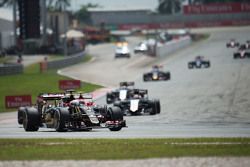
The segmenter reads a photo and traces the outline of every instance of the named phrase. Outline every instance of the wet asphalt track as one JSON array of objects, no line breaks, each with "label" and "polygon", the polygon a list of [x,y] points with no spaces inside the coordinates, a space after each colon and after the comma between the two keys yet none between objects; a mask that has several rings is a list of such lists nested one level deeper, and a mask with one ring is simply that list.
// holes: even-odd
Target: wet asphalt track
[{"label": "wet asphalt track", "polygon": [[[175,53],[165,58],[155,60],[151,58],[140,55],[133,55],[131,59],[122,59],[114,60],[114,47],[111,43],[89,47],[89,51],[94,55],[95,59],[89,63],[82,65],[78,65],[62,70],[63,73],[83,80],[101,84],[106,86],[113,87],[120,81],[128,80],[130,81],[135,80],[135,87],[149,89],[149,98],[157,98],[161,100],[161,105],[162,109],[161,114],[153,116],[144,116],[126,117],[128,128],[125,128],[118,132],[110,132],[106,129],[99,129],[88,132],[78,132],[58,133],[48,129],[42,129],[37,132],[25,132],[16,122],[16,113],[5,113],[0,115],[0,137],[21,138],[51,138],[56,137],[61,138],[145,138],[178,137],[250,137],[250,59],[233,60],[233,53],[234,49],[227,49],[225,45],[230,38],[234,38],[241,42],[249,41],[250,27],[244,27],[241,28],[214,29],[210,38],[207,40]],[[164,65],[164,69],[171,72],[171,80],[166,82],[156,82],[142,83],[142,73],[150,70],[151,64],[160,64]],[[207,69],[200,69],[188,70],[187,66],[187,62],[192,60],[199,54],[210,60],[211,68]],[[130,38],[129,41],[131,48],[139,41],[138,38]],[[105,98],[98,98],[97,103],[105,103]],[[200,30],[206,32],[209,30]]]}]

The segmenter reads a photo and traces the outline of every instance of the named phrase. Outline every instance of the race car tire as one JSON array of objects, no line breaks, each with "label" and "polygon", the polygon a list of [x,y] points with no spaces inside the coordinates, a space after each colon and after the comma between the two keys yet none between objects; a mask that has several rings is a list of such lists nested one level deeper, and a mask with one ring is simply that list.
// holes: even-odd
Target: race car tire
[{"label": "race car tire", "polygon": [[111,104],[113,102],[112,97],[113,96],[109,93],[107,93],[106,96],[106,100],[107,104]]},{"label": "race car tire", "polygon": [[23,126],[26,132],[27,131],[38,131],[40,123],[40,115],[37,109],[33,107],[29,107],[27,108],[26,108],[23,114]]},{"label": "race car tire", "polygon": [[114,107],[109,107],[107,111],[108,117],[109,115],[109,120],[112,121],[123,120],[123,113],[119,107],[113,106]]},{"label": "race car tire", "polygon": [[246,57],[250,58],[250,53],[246,53]]},{"label": "race car tire", "polygon": [[[110,116],[110,121],[122,121],[123,119],[123,113],[119,107],[111,107],[108,109],[108,113]],[[120,125],[115,127],[110,127],[109,130],[112,131],[120,131],[122,128],[122,126]]]},{"label": "race car tire", "polygon": [[99,113],[105,117],[107,117],[107,109],[108,111],[107,105],[105,105],[99,108]]},{"label": "race car tire", "polygon": [[188,63],[188,67],[189,69],[193,69],[195,67],[190,63]]},{"label": "race car tire", "polygon": [[148,77],[145,75],[143,75],[143,81],[146,82],[148,81]]},{"label": "race car tire", "polygon": [[17,116],[18,124],[21,124],[19,125],[23,124],[23,116],[25,111],[25,107],[21,107],[18,109]]},{"label": "race car tire", "polygon": [[164,81],[165,80],[170,80],[171,79],[171,75],[170,72],[167,72],[165,75]]},{"label": "race car tire", "polygon": [[157,102],[154,100],[151,105],[151,108],[150,115],[154,115],[157,114]]},{"label": "race car tire", "polygon": [[55,128],[57,132],[63,132],[67,131],[66,127],[65,126],[66,122],[68,122],[70,118],[70,114],[68,109],[64,108],[59,108],[61,109],[55,110],[54,119],[54,128]]},{"label": "race car tire", "polygon": [[160,101],[158,100],[155,101],[156,103],[157,114],[159,114],[161,111]]},{"label": "race car tire", "polygon": [[234,59],[237,59],[238,57],[235,53],[234,55]]},{"label": "race car tire", "polygon": [[204,64],[205,66],[205,68],[209,68],[210,66],[210,62],[209,61]]}]

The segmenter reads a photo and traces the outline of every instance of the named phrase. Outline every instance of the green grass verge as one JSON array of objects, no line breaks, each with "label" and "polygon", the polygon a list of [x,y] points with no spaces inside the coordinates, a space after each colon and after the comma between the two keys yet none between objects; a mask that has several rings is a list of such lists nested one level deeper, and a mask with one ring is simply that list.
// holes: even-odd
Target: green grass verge
[{"label": "green grass verge", "polygon": [[192,139],[0,139],[0,160],[84,160],[95,159],[99,160],[114,159],[135,159],[154,158],[196,156],[200,157],[213,156],[219,156],[223,157],[228,156],[250,156],[250,138],[194,138]]},{"label": "green grass verge", "polygon": [[14,58],[9,56],[8,57],[4,56],[6,57],[0,57],[0,63],[6,63]]},{"label": "green grass verge", "polygon": [[[40,73],[39,66],[38,64],[34,64],[29,66],[24,69],[24,74],[17,75],[3,76],[0,77],[0,112],[9,111],[11,110],[5,109],[5,96],[12,95],[25,95],[29,94],[32,95],[32,99],[33,103],[35,103],[36,97],[39,93],[48,92],[62,92],[59,88],[58,82],[59,80],[70,79],[70,78],[58,75],[55,70],[51,70],[44,73]],[[93,84],[82,82],[83,87],[82,88],[77,90],[78,91],[86,92],[90,92],[95,90],[99,88],[101,88],[101,86]]]}]

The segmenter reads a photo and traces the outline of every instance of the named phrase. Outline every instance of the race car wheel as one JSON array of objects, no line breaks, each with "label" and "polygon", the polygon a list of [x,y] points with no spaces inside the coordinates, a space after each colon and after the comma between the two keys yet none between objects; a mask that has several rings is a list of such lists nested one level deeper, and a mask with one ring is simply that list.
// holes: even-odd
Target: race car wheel
[{"label": "race car wheel", "polygon": [[68,109],[64,108],[59,108],[61,109],[55,110],[54,117],[54,128],[55,128],[57,132],[62,132],[67,131],[66,127],[65,126],[66,122],[68,122],[70,117],[70,113],[69,113]]},{"label": "race car wheel", "polygon": [[157,114],[157,102],[154,100],[151,105],[151,108],[150,115],[154,115]]},{"label": "race car wheel", "polygon": [[40,123],[40,115],[37,109],[33,107],[29,107],[31,108],[26,108],[26,109],[23,114],[23,126],[26,132],[27,131],[38,131]]},{"label": "race car wheel", "polygon": [[[123,113],[119,107],[110,107],[108,110],[108,114],[110,117],[110,121],[118,121],[116,120],[121,121],[123,120]],[[109,130],[112,131],[120,131],[122,128],[122,126],[120,125],[115,127],[110,127]]]},{"label": "race car wheel", "polygon": [[123,128],[120,126],[115,127],[109,128],[110,131],[119,131]]},{"label": "race car wheel", "polygon": [[107,117],[107,112],[108,108],[107,110],[107,105],[103,105],[105,106],[99,108],[99,113],[105,117]]},{"label": "race car wheel", "polygon": [[111,104],[113,102],[112,98],[113,99],[111,94],[109,93],[107,93],[106,96],[106,100],[107,104]]},{"label": "race car wheel", "polygon": [[123,113],[119,107],[113,106],[115,107],[109,107],[107,111],[108,118],[110,121],[123,120]]},{"label": "race car wheel", "polygon": [[205,67],[208,68],[210,67],[210,62],[206,62]]},{"label": "race car wheel", "polygon": [[20,107],[18,110],[17,116],[18,124],[23,124],[23,116],[25,111],[25,107]]},{"label": "race car wheel", "polygon": [[143,75],[143,81],[146,82],[148,81],[148,77],[145,75]]},{"label": "race car wheel", "polygon": [[165,76],[165,80],[170,80],[171,76],[170,72],[167,72]]},{"label": "race car wheel", "polygon": [[161,111],[160,101],[158,100],[155,101],[156,105],[157,114],[159,114]]},{"label": "race car wheel", "polygon": [[189,69],[193,69],[193,65],[190,63],[189,62],[188,67]]}]

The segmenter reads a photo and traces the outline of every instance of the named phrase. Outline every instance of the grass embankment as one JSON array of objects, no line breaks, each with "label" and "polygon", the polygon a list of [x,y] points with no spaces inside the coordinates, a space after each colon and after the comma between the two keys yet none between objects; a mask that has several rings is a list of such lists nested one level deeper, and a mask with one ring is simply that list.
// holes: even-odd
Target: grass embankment
[{"label": "grass embankment", "polygon": [[[70,78],[58,75],[55,70],[50,70],[46,72],[42,73],[40,73],[39,64],[34,64],[25,68],[23,74],[16,75],[2,76],[0,78],[0,112],[6,111],[10,111],[6,109],[5,108],[5,96],[12,95],[32,95],[32,100],[34,104],[36,99],[36,98],[39,93],[52,92],[62,92],[59,88],[58,81],[61,80],[70,79]],[[95,90],[99,88],[101,88],[101,86],[93,84],[83,82],[82,84],[82,88],[77,90],[78,91],[86,92],[90,92]],[[82,62],[86,62],[87,61],[91,58],[90,56],[86,56]]]},{"label": "grass embankment", "polygon": [[223,157],[228,156],[250,156],[250,138],[197,138],[193,139],[0,139],[0,160],[84,160],[95,159],[99,160],[104,159],[135,159],[154,158],[173,157],[196,156],[200,157],[213,156],[219,156]]}]

